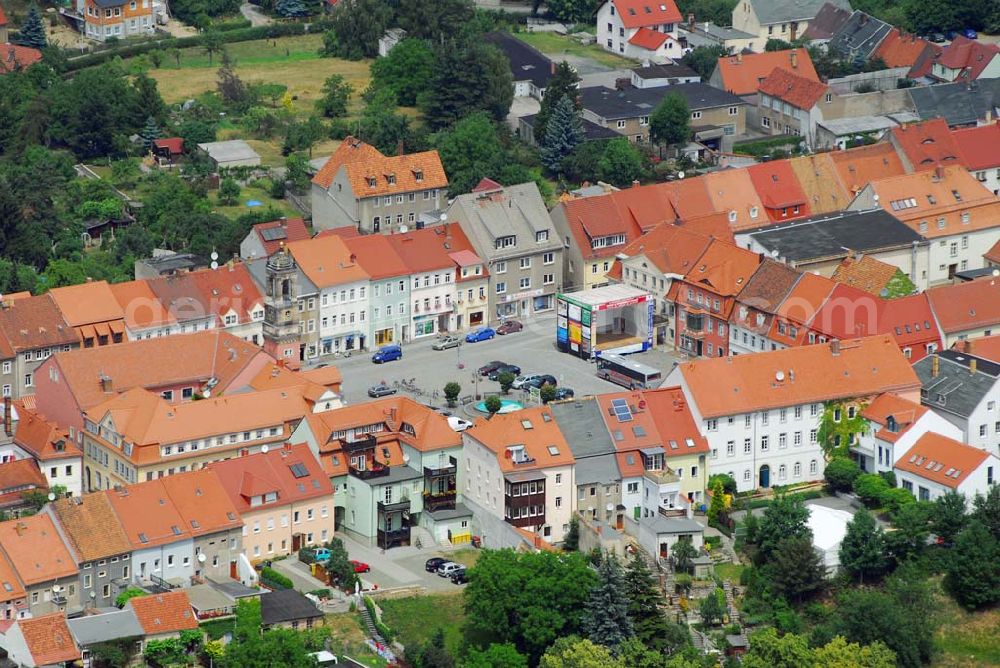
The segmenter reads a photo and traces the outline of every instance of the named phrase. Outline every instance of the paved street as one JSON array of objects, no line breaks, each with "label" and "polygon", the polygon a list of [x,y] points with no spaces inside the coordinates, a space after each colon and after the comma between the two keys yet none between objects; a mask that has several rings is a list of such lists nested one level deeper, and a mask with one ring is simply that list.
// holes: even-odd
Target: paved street
[{"label": "paved street", "polygon": [[[540,317],[527,324],[522,332],[497,337],[490,341],[462,345],[457,349],[435,351],[431,349],[434,337],[403,345],[404,360],[380,364],[371,363],[371,353],[331,360],[343,373],[345,398],[350,404],[367,401],[367,388],[384,380],[391,385],[393,381],[414,378],[417,386],[426,393],[417,399],[427,404],[444,405],[443,395],[434,401],[430,392],[436,388],[440,394],[447,381],[458,381],[462,386],[462,396],[475,393],[477,379],[480,392],[495,392],[500,389],[497,383],[475,375],[475,370],[491,360],[499,360],[520,366],[523,373],[548,373],[559,379],[559,385],[573,388],[577,396],[620,390],[620,387],[597,378],[594,364],[558,351],[555,342],[555,314]],[[635,360],[661,369],[666,377],[677,357],[672,353],[657,350],[629,356]],[[511,390],[512,398],[520,398],[518,390]],[[458,369],[459,360],[465,365],[463,370]]]}]

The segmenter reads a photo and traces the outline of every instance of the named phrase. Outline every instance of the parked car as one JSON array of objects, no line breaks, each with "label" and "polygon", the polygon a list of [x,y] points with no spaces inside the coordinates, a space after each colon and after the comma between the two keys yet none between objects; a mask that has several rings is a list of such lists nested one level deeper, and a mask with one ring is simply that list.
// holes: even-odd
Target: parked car
[{"label": "parked car", "polygon": [[956,31],[952,30],[948,30],[944,32],[945,38],[950,41],[954,40],[957,37],[959,33]]},{"label": "parked car", "polygon": [[563,400],[573,398],[575,394],[573,389],[565,387],[560,387],[556,389],[556,393],[553,400]]},{"label": "parked car", "polygon": [[522,331],[523,327],[522,323],[516,320],[506,320],[496,330],[497,335],[505,335],[509,333],[513,333]]},{"label": "parked car", "polygon": [[425,562],[425,570],[428,572],[436,573],[438,568],[443,564],[447,563],[449,561],[447,559],[440,557],[432,557]]},{"label": "parked car", "polygon": [[390,361],[400,360],[404,357],[400,346],[395,344],[390,344],[382,347],[373,354],[372,359],[372,363],[382,363]]},{"label": "parked car", "polygon": [[468,583],[467,572],[466,567],[462,567],[451,574],[450,578],[452,582],[457,585]]},{"label": "parked car", "polygon": [[331,553],[329,549],[325,548],[317,548],[314,553],[313,560],[318,563],[323,563],[329,560]]},{"label": "parked car", "polygon": [[488,376],[494,371],[498,368],[502,366],[506,366],[506,363],[498,360],[494,360],[478,368],[478,373],[482,376]]},{"label": "parked car", "polygon": [[462,342],[460,338],[448,335],[440,338],[432,345],[432,349],[438,351],[460,346]]},{"label": "parked car", "polygon": [[370,572],[371,568],[367,563],[362,562],[355,560],[349,560],[352,565],[355,573],[365,573]]},{"label": "parked car", "polygon": [[397,393],[397,389],[384,384],[379,384],[369,388],[367,392],[369,397],[376,398],[392,395]]},{"label": "parked car", "polygon": [[969,39],[974,40],[978,39],[977,32],[973,29],[969,28],[965,28],[962,33],[965,37]]},{"label": "parked car", "polygon": [[939,32],[935,32],[930,35],[929,40],[935,43],[942,43],[946,41],[945,35]]},{"label": "parked car", "polygon": [[521,373],[521,368],[519,366],[511,364],[507,364],[499,367],[489,374],[489,380],[498,380],[500,375],[507,372],[514,374],[516,376]]},{"label": "parked car", "polygon": [[491,327],[482,327],[473,331],[466,335],[465,341],[472,343],[486,340],[490,340],[494,338],[497,332]]},{"label": "parked car", "polygon": [[457,432],[461,432],[464,431],[472,426],[472,422],[463,419],[456,416],[449,416],[447,419],[450,428]]},{"label": "parked car", "polygon": [[554,376],[546,374],[537,375],[522,385],[522,389],[541,388],[541,386],[548,384],[555,386],[557,385],[557,380]]},{"label": "parked car", "polygon": [[450,577],[456,570],[464,569],[463,565],[451,561],[447,561],[440,565],[437,570],[437,574],[441,577]]}]

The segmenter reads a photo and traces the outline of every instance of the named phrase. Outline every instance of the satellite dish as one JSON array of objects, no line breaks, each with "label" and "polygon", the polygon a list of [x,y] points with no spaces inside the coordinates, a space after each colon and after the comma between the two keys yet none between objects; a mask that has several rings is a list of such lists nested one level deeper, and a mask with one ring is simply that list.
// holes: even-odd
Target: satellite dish
[{"label": "satellite dish", "polygon": [[92,590],[92,591],[89,592],[89,597],[93,599],[94,598],[96,598],[96,592]]},{"label": "satellite dish", "polygon": [[56,495],[52,492],[50,492],[47,496],[47,498],[50,502],[55,500],[56,499]]},{"label": "satellite dish", "polygon": [[888,288],[883,287],[880,291],[880,297],[885,298],[889,297],[889,292]]},{"label": "satellite dish", "polygon": [[399,228],[399,232],[402,233],[406,233],[408,230],[408,226],[404,225],[401,225]]},{"label": "satellite dish", "polygon": [[199,553],[197,558],[198,558],[199,563],[205,563],[206,559],[206,555],[203,553]]},{"label": "satellite dish", "polygon": [[269,450],[269,446],[266,444],[265,444],[261,446],[261,452],[266,454]]},{"label": "satellite dish", "polygon": [[880,198],[878,194],[876,193],[874,194],[873,195],[873,200],[876,202],[878,202]]},{"label": "satellite dish", "polygon": [[779,370],[775,373],[775,379],[779,382],[783,381],[785,379],[785,375],[783,371]]},{"label": "satellite dish", "polygon": [[779,256],[779,250],[777,249],[773,249],[770,254],[772,258],[778,258]]},{"label": "satellite dish", "polygon": [[[996,268],[994,268],[991,273],[991,274],[994,278],[999,277],[1000,277],[1000,269]],[[2,295],[0,295],[0,299],[2,299]]]},{"label": "satellite dish", "polygon": [[206,389],[203,393],[203,397],[206,399],[210,398],[211,394],[211,390],[210,389]]},{"label": "satellite dish", "polygon": [[404,453],[402,458],[404,462],[404,463],[408,463],[410,461],[410,457],[409,455]]},{"label": "satellite dish", "polygon": [[448,218],[448,214],[446,213],[442,213],[440,216],[440,218],[441,222],[445,222]]},{"label": "satellite dish", "polygon": [[210,265],[210,267],[213,271],[214,270],[218,269],[219,265],[218,262],[217,262],[213,260]]},{"label": "satellite dish", "polygon": [[683,171],[679,171],[677,174],[677,178],[680,179],[684,179],[685,177],[685,172]]},{"label": "satellite dish", "polygon": [[210,257],[213,261],[218,260],[219,256],[217,252],[213,250],[211,254],[210,253]]}]

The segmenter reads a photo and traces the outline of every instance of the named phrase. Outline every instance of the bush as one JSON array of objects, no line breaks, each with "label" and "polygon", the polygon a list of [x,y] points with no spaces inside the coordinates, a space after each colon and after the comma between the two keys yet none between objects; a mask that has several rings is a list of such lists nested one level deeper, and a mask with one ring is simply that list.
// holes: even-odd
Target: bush
[{"label": "bush", "polygon": [[322,599],[330,597],[331,590],[327,588],[321,588],[323,589],[318,589],[308,592],[310,594]]},{"label": "bush", "polygon": [[890,489],[885,479],[876,474],[861,474],[854,479],[853,488],[854,493],[869,507],[875,507],[881,503],[883,495]]},{"label": "bush", "polygon": [[260,572],[260,577],[261,583],[273,589],[293,589],[294,585],[290,578],[275,570],[269,567],[263,567]]},{"label": "bush", "polygon": [[888,512],[892,514],[896,513],[902,506],[917,502],[912,494],[903,488],[891,487],[884,492],[881,496],[880,501],[881,506]]},{"label": "bush", "polygon": [[235,624],[235,618],[228,618],[224,619],[213,619],[199,623],[199,628],[205,633],[209,640],[217,640],[232,632]]},{"label": "bush", "polygon": [[825,480],[832,491],[848,491],[852,490],[855,480],[861,473],[859,465],[852,459],[845,457],[835,457],[827,465],[824,471]]},{"label": "bush", "polygon": [[128,601],[132,598],[146,595],[145,591],[136,587],[129,587],[119,594],[114,602],[118,608],[123,608]]},{"label": "bush", "polygon": [[387,642],[391,642],[394,635],[392,631],[387,625],[382,622],[377,613],[375,604],[370,596],[364,596],[364,602],[365,606],[375,626],[379,633]]}]

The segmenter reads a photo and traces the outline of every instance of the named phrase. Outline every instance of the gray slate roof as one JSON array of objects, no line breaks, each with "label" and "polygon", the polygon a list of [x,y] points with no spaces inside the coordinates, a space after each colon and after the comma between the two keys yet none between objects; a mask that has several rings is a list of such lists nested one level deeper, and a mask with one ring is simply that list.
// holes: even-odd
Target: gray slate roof
[{"label": "gray slate roof", "polygon": [[[617,138],[623,136],[614,130],[605,127],[592,122],[586,119],[581,119],[581,123],[584,135],[586,141],[592,141]],[[534,128],[534,121],[537,117],[537,114],[532,114],[521,117],[520,120],[530,127]]]},{"label": "gray slate roof", "polygon": [[506,56],[510,64],[511,71],[515,82],[528,80],[539,89],[545,89],[553,74],[553,61],[530,45],[505,32],[494,32],[484,35],[483,39],[499,48]]},{"label": "gray slate roof", "polygon": [[851,12],[830,2],[826,2],[815,16],[814,20],[810,21],[804,36],[811,40],[828,40],[851,18]]},{"label": "gray slate roof", "polygon": [[604,421],[600,406],[595,398],[589,397],[569,401],[550,404],[550,409],[574,456],[578,460],[599,455],[615,453],[616,448]]},{"label": "gray slate roof", "polygon": [[431,511],[427,510],[423,511],[428,514],[434,521],[443,521],[468,517],[472,516],[472,511],[461,502],[456,502],[454,509],[446,509]]},{"label": "gray slate roof", "polygon": [[844,256],[847,252],[845,248],[862,252],[907,245],[924,240],[919,234],[884,210],[880,208],[867,211],[848,211],[826,214],[763,229],[748,235],[769,252],[777,250],[779,257],[792,261],[801,261],[819,258]]},{"label": "gray slate roof", "polygon": [[921,382],[921,403],[937,411],[950,413],[965,418],[969,417],[998,380],[996,373],[1000,373],[1000,366],[977,357],[977,373],[971,374],[968,367],[971,356],[951,351],[942,351],[936,355],[939,361],[939,371],[937,376],[932,376],[932,361],[935,356],[929,356],[912,365]]},{"label": "gray slate roof", "polygon": [[683,97],[692,111],[731,106],[746,105],[745,101],[729,92],[715,88],[704,83],[683,83],[669,86],[643,89],[633,88],[621,91],[605,87],[581,88],[582,107],[602,118],[610,120],[649,116],[667,95],[678,94]]},{"label": "gray slate roof", "polygon": [[118,639],[134,637],[143,637],[145,633],[134,612],[130,607],[125,609],[98,615],[92,615],[67,619],[67,626],[77,643],[82,646],[86,646]]},{"label": "gray slate roof", "polygon": [[268,625],[312,618],[322,617],[323,613],[317,608],[313,602],[304,595],[293,589],[271,591],[260,596],[261,606],[262,623]]},{"label": "gray slate roof", "polygon": [[844,25],[835,32],[827,44],[828,50],[847,58],[861,57],[867,59],[885,38],[891,30],[892,26],[861,11],[855,11]]},{"label": "gray slate roof", "polygon": [[[815,17],[827,0],[750,0],[758,19],[762,25],[795,21],[807,21]],[[848,0],[830,0],[831,4],[850,11],[852,8]]]},{"label": "gray slate roof", "polygon": [[916,87],[908,90],[921,121],[943,117],[950,126],[969,125],[985,117],[988,111],[995,116],[1000,108],[1000,78],[995,79],[980,79],[970,84],[962,82]]},{"label": "gray slate roof", "polygon": [[640,518],[639,522],[648,526],[657,534],[670,534],[703,533],[704,528],[701,524],[694,520],[685,518],[668,518],[659,514],[648,518]]},{"label": "gray slate roof", "polygon": [[641,79],[662,79],[699,77],[698,73],[688,66],[674,63],[675,64],[651,64],[647,66],[634,68],[631,71]]}]

